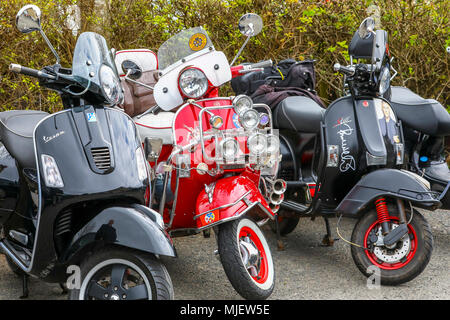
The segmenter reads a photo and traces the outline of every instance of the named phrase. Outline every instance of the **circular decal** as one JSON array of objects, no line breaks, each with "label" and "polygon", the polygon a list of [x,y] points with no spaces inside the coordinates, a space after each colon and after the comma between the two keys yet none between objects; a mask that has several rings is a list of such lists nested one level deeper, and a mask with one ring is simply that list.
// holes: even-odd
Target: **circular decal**
[{"label": "circular decal", "polygon": [[237,128],[241,128],[241,126],[239,122],[239,119],[238,114],[234,113],[233,117],[232,115],[232,120],[235,127]]},{"label": "circular decal", "polygon": [[215,217],[214,212],[211,212],[207,213],[205,217],[205,221],[206,223],[210,223],[214,221],[215,219]]},{"label": "circular decal", "polygon": [[207,44],[207,40],[206,36],[202,33],[197,33],[192,36],[191,37],[189,41],[189,46],[191,50],[196,51],[202,50],[206,45]]}]

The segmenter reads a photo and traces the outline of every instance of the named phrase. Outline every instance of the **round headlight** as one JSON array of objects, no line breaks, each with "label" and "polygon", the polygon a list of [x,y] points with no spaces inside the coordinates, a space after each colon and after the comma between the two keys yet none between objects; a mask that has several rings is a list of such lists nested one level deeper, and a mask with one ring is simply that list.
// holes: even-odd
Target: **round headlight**
[{"label": "round headlight", "polygon": [[253,104],[251,98],[245,95],[238,95],[233,99],[232,103],[234,110],[238,115],[244,111],[245,109],[249,109],[252,108]]},{"label": "round headlight", "polygon": [[381,73],[380,78],[379,90],[379,94],[382,95],[387,91],[390,85],[390,72],[388,67],[384,67]]},{"label": "round headlight", "polygon": [[122,90],[121,89],[120,82],[116,74],[111,67],[106,65],[102,65],[100,69],[100,75],[99,73],[100,80],[100,84],[105,97],[111,104],[116,104],[120,102]]},{"label": "round headlight", "polygon": [[258,125],[260,120],[260,116],[259,112],[254,109],[246,109],[240,113],[239,116],[239,122],[244,129],[250,130],[256,128]]},{"label": "round headlight", "polygon": [[228,138],[223,140],[221,144],[222,156],[227,160],[231,160],[235,159],[237,155],[239,150],[239,146],[238,141],[233,138]]},{"label": "round headlight", "polygon": [[280,142],[279,144],[279,139],[277,136],[273,135],[269,135],[267,138],[267,152],[270,154],[274,154],[278,152],[279,152]]},{"label": "round headlight", "polygon": [[266,135],[258,133],[249,137],[247,142],[250,153],[251,153],[255,155],[259,155],[263,153],[267,150],[267,140]]},{"label": "round headlight", "polygon": [[188,68],[181,73],[178,81],[180,90],[186,97],[196,99],[202,97],[206,92],[208,88],[208,80],[205,74],[201,70],[194,68]]}]

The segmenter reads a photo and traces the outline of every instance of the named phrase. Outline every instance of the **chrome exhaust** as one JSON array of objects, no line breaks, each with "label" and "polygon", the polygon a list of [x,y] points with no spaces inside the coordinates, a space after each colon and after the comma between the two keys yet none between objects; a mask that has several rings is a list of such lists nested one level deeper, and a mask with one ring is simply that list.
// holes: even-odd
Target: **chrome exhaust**
[{"label": "chrome exhaust", "polygon": [[271,204],[275,205],[279,205],[283,202],[284,198],[284,194],[278,194],[274,192],[272,192],[269,197]]},{"label": "chrome exhaust", "polygon": [[282,179],[276,179],[272,184],[272,189],[274,193],[278,194],[282,194],[286,191],[287,187],[287,183]]}]

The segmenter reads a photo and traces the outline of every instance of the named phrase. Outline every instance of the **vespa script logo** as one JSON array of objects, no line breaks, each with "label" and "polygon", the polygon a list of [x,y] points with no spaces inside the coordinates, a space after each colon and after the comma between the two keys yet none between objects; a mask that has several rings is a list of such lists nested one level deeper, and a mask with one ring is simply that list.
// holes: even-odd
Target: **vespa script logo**
[{"label": "vespa script logo", "polygon": [[60,136],[66,133],[64,132],[66,131],[61,131],[51,136],[47,137],[48,136],[43,136],[43,139],[45,143],[47,143]]},{"label": "vespa script logo", "polygon": [[348,117],[344,118],[341,117],[333,127],[336,128],[337,126],[340,130],[337,133],[340,138],[341,142],[341,159],[340,163],[339,168],[341,172],[345,172],[350,169],[354,171],[356,169],[354,157],[350,154],[350,150],[347,144],[346,136],[351,136],[354,130],[349,124],[352,120]]}]

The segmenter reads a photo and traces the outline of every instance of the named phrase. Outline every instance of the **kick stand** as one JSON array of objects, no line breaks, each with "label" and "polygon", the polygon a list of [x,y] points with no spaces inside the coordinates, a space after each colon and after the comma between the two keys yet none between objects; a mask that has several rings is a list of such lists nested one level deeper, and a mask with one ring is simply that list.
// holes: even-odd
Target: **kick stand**
[{"label": "kick stand", "polygon": [[333,246],[335,241],[340,239],[334,239],[332,236],[328,218],[324,218],[326,227],[327,234],[323,237],[321,246],[328,247],[329,247]]},{"label": "kick stand", "polygon": [[280,231],[279,227],[278,214],[275,215],[276,234],[278,249],[278,251],[284,251],[285,247],[283,241],[281,240]]},{"label": "kick stand", "polygon": [[21,297],[20,295],[20,299],[24,299],[28,298],[29,294],[28,283],[29,276],[26,274],[25,273],[22,277],[23,290],[22,295]]}]

